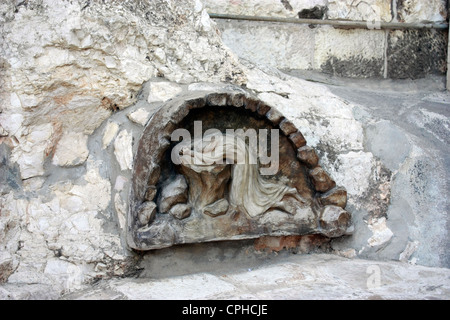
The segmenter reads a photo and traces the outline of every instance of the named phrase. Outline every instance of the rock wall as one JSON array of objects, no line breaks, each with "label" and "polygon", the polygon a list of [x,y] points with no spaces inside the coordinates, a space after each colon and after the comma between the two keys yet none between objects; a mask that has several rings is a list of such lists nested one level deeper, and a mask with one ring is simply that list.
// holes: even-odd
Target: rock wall
[{"label": "rock wall", "polygon": [[443,22],[447,20],[448,16],[448,5],[446,0],[350,0],[241,0],[204,0],[203,2],[206,8],[209,12],[239,15],[262,16],[266,16],[286,18],[314,18],[334,20],[339,19],[344,20],[379,21],[422,22]]},{"label": "rock wall", "polygon": [[348,77],[411,79],[421,78],[431,74],[445,74],[447,69],[446,64],[448,37],[448,30],[378,30],[378,22],[402,22],[411,23],[444,22],[448,20],[447,1],[441,0],[428,1],[424,0],[405,1],[401,0],[340,1],[312,0],[284,1],[273,0],[259,1],[211,1],[205,0],[205,4],[209,12],[216,13],[242,15],[268,16],[286,18],[303,18],[333,20],[345,20],[366,21],[369,29],[340,29],[329,26],[315,26],[281,23],[273,23],[253,21],[216,20],[222,35],[223,41],[240,57],[256,63],[260,63],[281,69],[316,70],[334,75]]},{"label": "rock wall", "polygon": [[144,82],[152,78],[161,77],[179,83],[189,83],[197,81],[225,81],[240,84],[246,79],[233,54],[223,45],[212,22],[199,1],[184,1],[182,5],[167,1],[62,1],[57,3],[50,0],[22,1],[8,0],[0,3],[0,138],[2,157],[0,236],[2,280],[17,283],[59,283],[63,287],[70,287],[106,274],[123,275],[130,254],[121,238],[122,216],[115,214],[114,190],[120,189],[120,179],[112,182],[110,170],[95,154],[111,143],[112,152],[111,157],[118,158],[117,171],[128,170],[131,165],[131,132],[111,122],[103,142],[96,145],[92,135],[117,112],[135,103]]},{"label": "rock wall", "polygon": [[[309,145],[315,148],[321,157],[321,164],[339,184],[347,189],[349,197],[348,209],[354,216],[355,230],[353,235],[331,243],[326,247],[333,252],[349,257],[368,257],[374,259],[393,259],[434,266],[448,266],[446,217],[447,198],[439,193],[445,189],[445,167],[439,154],[434,157],[410,135],[389,122],[382,122],[364,109],[335,96],[325,86],[288,76],[273,69],[240,63],[221,41],[214,22],[209,19],[200,2],[184,0],[182,4],[169,1],[112,1],[107,4],[91,1],[62,1],[57,4],[49,0],[16,2],[11,0],[0,5],[0,238],[0,281],[5,282],[0,288],[0,297],[8,297],[13,287],[18,297],[55,298],[59,293],[76,289],[103,277],[132,275],[141,256],[127,247],[125,233],[132,164],[144,126],[157,109],[167,100],[195,90],[213,91],[228,85],[241,86],[269,105],[273,105],[302,131]],[[401,136],[397,154],[385,153],[381,136]]]}]

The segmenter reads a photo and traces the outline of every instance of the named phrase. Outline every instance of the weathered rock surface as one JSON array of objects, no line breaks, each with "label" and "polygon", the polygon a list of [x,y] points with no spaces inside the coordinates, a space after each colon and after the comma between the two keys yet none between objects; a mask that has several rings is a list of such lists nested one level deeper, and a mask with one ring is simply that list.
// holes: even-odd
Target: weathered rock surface
[{"label": "weathered rock surface", "polygon": [[424,22],[429,21],[438,22],[445,21],[448,15],[448,7],[446,7],[447,2],[444,0],[428,0],[424,6],[425,2],[420,0],[397,0],[397,12],[398,20],[400,21],[409,23],[414,22]]},{"label": "weathered rock surface", "polygon": [[173,83],[167,82],[154,82],[150,84],[150,90],[148,100],[148,102],[164,102],[174,97],[182,91],[181,87]]},{"label": "weathered rock surface", "polygon": [[[365,21],[368,30],[361,28],[345,29],[324,25],[310,25],[273,22],[215,19],[224,42],[238,57],[252,62],[286,70],[315,70],[343,77],[371,78],[416,79],[432,74],[446,74],[446,45],[448,38],[447,30],[380,30],[380,22],[403,22],[412,23],[445,22],[449,13],[445,0],[396,0],[392,1],[378,0],[347,0],[313,1],[309,0],[289,1],[267,0],[262,3],[255,1],[245,2],[228,0],[205,2],[210,12],[226,14],[253,15],[292,17],[298,13],[298,17],[330,20]],[[407,50],[401,51],[407,46]]]},{"label": "weathered rock surface", "polygon": [[131,121],[141,125],[144,126],[148,120],[150,114],[145,109],[141,108],[127,115],[128,117]]},{"label": "weathered rock surface", "polygon": [[188,198],[188,186],[185,177],[179,174],[175,179],[164,187],[161,192],[158,202],[159,212],[163,213],[167,213],[174,205],[182,203],[186,203]]},{"label": "weathered rock surface", "polygon": [[330,0],[328,3],[328,10],[327,14],[329,19],[357,20],[362,21],[384,21],[388,22],[392,20],[391,7],[391,2],[382,0],[342,0]]},{"label": "weathered rock surface", "polygon": [[[13,158],[19,163],[23,179],[43,174],[42,163],[58,143],[62,133],[79,132],[89,135],[113,112],[127,107],[136,101],[136,95],[144,82],[157,75],[163,75],[166,79],[178,82],[188,82],[209,80],[242,82],[244,78],[230,51],[223,46],[211,21],[199,2],[191,1],[176,5],[164,0],[156,1],[131,1],[124,5],[119,0],[108,3],[77,1],[62,1],[56,6],[54,2],[47,0],[32,3],[19,3],[9,0],[1,5],[0,32],[2,39],[0,49],[2,59],[0,65],[2,113],[1,118],[1,127],[20,143],[13,150]],[[72,163],[72,161],[63,161],[63,165]]]},{"label": "weathered rock surface", "polygon": [[127,130],[122,130],[118,135],[115,140],[114,145],[114,153],[119,164],[121,170],[127,170],[132,168],[133,155],[132,150],[132,137]]},{"label": "weathered rock surface", "polygon": [[[213,92],[193,91],[178,96],[162,105],[154,114],[144,129],[137,144],[137,153],[134,161],[128,220],[128,245],[137,250],[161,249],[180,243],[195,243],[209,241],[239,239],[249,239],[264,235],[291,235],[322,234],[332,237],[344,235],[350,223],[349,214],[334,225],[332,219],[340,220],[340,215],[328,215],[325,223],[319,226],[316,212],[321,203],[312,201],[314,197],[335,187],[335,183],[321,167],[317,167],[318,157],[313,148],[304,146],[307,142],[299,130],[271,103],[260,101],[250,92],[231,85]],[[264,167],[259,168],[253,148],[248,147],[242,137],[228,132],[229,127],[235,129],[250,128],[254,131],[278,126],[285,120],[288,137],[273,133],[274,142],[279,144],[279,158],[272,161],[276,168],[270,175],[279,175],[279,181],[264,177]],[[140,217],[141,203],[151,199],[156,187],[158,195],[158,213],[148,226],[142,226]],[[170,148],[169,137],[178,132],[175,123],[185,130],[182,141]],[[159,230],[165,226],[174,231],[175,237],[163,237]],[[184,220],[186,206],[175,208],[179,203],[192,205],[192,214]],[[194,130],[194,140],[184,136],[192,134],[187,130]],[[309,179],[306,166],[313,167]],[[196,134],[198,122],[204,128]],[[164,215],[174,207],[174,214]],[[214,131],[205,137],[201,134]],[[169,156],[175,165],[168,162]],[[226,119],[223,124],[219,119]],[[176,220],[169,218],[175,216]]]},{"label": "weathered rock surface", "polygon": [[449,282],[442,279],[448,279],[450,271],[446,269],[432,268],[396,262],[384,262],[345,258],[323,254],[321,255],[294,255],[282,261],[255,267],[249,263],[225,272],[206,271],[199,273],[154,279],[120,279],[102,282],[95,287],[64,296],[63,299],[128,299],[132,300],[149,299],[203,299],[207,300],[232,299],[319,300],[421,300],[434,299],[447,300],[450,296]]},{"label": "weathered rock surface", "polygon": [[336,186],[336,184],[324,170],[320,167],[315,167],[317,168],[312,169],[309,174],[311,178],[311,180],[316,190],[320,192],[326,192],[330,190]]},{"label": "weathered rock surface", "polygon": [[169,214],[180,220],[186,218],[191,214],[192,208],[190,205],[186,204],[176,204],[169,210]]},{"label": "weathered rock surface", "polygon": [[311,9],[316,6],[325,7],[327,1],[323,0],[292,0],[288,1],[266,0],[252,0],[244,1],[222,0],[204,0],[203,2],[208,10],[209,12],[218,13],[223,13],[239,15],[271,16],[282,17],[291,17],[293,18],[298,17],[299,12],[306,9]]},{"label": "weathered rock surface", "polygon": [[[175,5],[166,1],[107,2],[61,1],[56,8],[53,1],[6,1],[0,3],[0,230],[2,282],[0,292],[1,298],[57,298],[60,293],[82,288],[86,283],[103,278],[133,274],[136,256],[127,246],[126,231],[133,158],[143,127],[129,121],[144,121],[142,117],[128,117],[127,107],[148,112],[149,120],[160,107],[161,101],[149,103],[151,85],[141,88],[146,81],[172,83],[182,91],[173,100],[195,90],[219,91],[233,83],[246,85],[246,89],[257,97],[243,105],[241,96],[235,95],[229,98],[238,108],[259,112],[265,118],[272,105],[285,116],[285,121],[269,113],[289,137],[295,150],[309,144],[321,158],[320,164],[334,181],[346,189],[348,196],[347,210],[353,214],[355,229],[352,236],[331,241],[328,248],[343,256],[396,260],[432,266],[449,266],[447,218],[449,165],[447,160],[449,135],[448,94],[427,82],[409,82],[394,93],[391,88],[396,82],[379,83],[380,87],[369,90],[371,83],[363,82],[365,90],[347,83],[337,86],[320,84],[295,78],[264,66],[240,65],[222,43],[214,26],[199,2],[188,1]],[[430,298],[443,295],[442,279],[449,278],[442,270],[432,269],[439,281],[436,285],[433,276],[418,279],[411,276],[429,269],[403,265],[406,269],[392,269],[386,264],[370,261],[392,270],[403,270],[407,281],[393,283],[394,275],[378,293],[383,297],[397,297],[392,290],[399,287],[400,296]],[[418,37],[425,36],[430,57],[442,51],[442,42],[434,42],[432,32],[401,34],[391,33],[386,39],[395,54],[404,42],[416,46]],[[144,203],[156,202],[155,186],[161,175],[161,153],[151,160],[146,189],[141,190]],[[207,104],[204,94],[198,99],[193,99],[171,119],[172,129],[190,112]],[[343,191],[336,188],[318,196],[323,205],[344,206]],[[170,243],[178,236],[170,225],[160,223],[153,230]],[[361,57],[371,59],[370,70],[379,74],[380,45]],[[266,228],[286,220],[285,212],[275,211],[260,222]],[[352,40],[351,31],[335,30],[328,34],[318,35],[317,40],[325,43],[329,34]],[[72,155],[63,150],[70,142],[69,135],[81,138]],[[168,145],[166,126],[150,142]],[[286,297],[290,288],[286,291],[258,294],[258,297]],[[335,298],[344,290],[341,282],[332,286]],[[320,64],[331,60],[327,53],[318,51]],[[440,58],[433,64],[417,64],[437,71]],[[312,212],[299,218],[309,223],[315,218]],[[374,292],[359,288],[362,297],[370,298]],[[148,223],[155,212],[149,209],[142,222]],[[321,297],[322,291],[311,289],[311,297]],[[405,144],[400,148],[389,141],[397,139]],[[217,96],[217,101],[227,105],[228,98]],[[321,279],[315,276],[308,285],[313,286]],[[178,210],[176,215],[182,219],[187,211]],[[375,32],[368,40],[379,43]],[[299,291],[297,287],[290,292],[297,298]],[[302,131],[296,133],[286,120]],[[354,48],[362,48],[367,42],[361,41]],[[336,81],[329,78],[320,78],[318,82]],[[346,64],[337,62],[329,67],[341,65],[346,70]],[[355,284],[354,272],[348,282]],[[214,248],[215,257],[220,256],[219,249]],[[401,61],[399,54],[392,62]],[[154,292],[145,287],[149,296]],[[366,34],[360,31],[359,40]],[[178,220],[169,214],[164,217]]]},{"label": "weathered rock surface", "polygon": [[63,135],[56,146],[55,154],[53,156],[52,162],[54,165],[65,166],[72,166],[79,165],[85,162],[89,154],[89,151],[87,147],[87,141],[88,137],[81,133],[75,133],[71,132]]}]

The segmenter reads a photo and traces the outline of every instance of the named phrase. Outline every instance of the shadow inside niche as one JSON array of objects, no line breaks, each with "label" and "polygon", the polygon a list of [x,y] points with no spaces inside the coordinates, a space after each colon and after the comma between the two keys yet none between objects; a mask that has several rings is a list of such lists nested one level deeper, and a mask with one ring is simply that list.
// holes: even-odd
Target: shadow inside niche
[{"label": "shadow inside niche", "polygon": [[[258,239],[250,239],[248,240],[222,241],[191,244],[176,245],[168,248],[153,250],[142,254],[142,258],[138,266],[141,271],[138,278],[148,278],[157,279],[199,273],[210,273],[219,276],[232,273],[236,273],[249,272],[264,265],[280,263],[287,260],[295,254],[317,252],[323,253],[329,251],[327,245],[328,241],[323,241],[322,245],[312,245],[305,252],[304,248],[296,247],[274,251],[268,250],[262,247],[258,251]],[[324,239],[326,237],[316,236]]]}]

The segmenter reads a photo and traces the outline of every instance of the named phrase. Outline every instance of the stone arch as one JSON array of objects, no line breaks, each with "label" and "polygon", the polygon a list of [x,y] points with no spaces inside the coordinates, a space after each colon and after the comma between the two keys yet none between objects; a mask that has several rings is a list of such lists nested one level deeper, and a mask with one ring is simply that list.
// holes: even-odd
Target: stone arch
[{"label": "stone arch", "polygon": [[[193,110],[212,107],[239,109],[245,110],[257,117],[266,119],[274,128],[279,128],[282,134],[289,140],[299,162],[305,166],[307,173],[307,178],[312,190],[314,200],[311,204],[311,209],[318,214],[317,224],[313,227],[298,226],[298,232],[288,231],[278,231],[270,226],[263,226],[257,233],[248,235],[248,239],[266,235],[307,234],[321,234],[331,238],[343,235],[351,224],[351,215],[344,210],[347,202],[347,194],[345,188],[337,187],[334,181],[319,164],[319,158],[314,149],[307,145],[305,138],[298,128],[274,107],[270,106],[244,90],[237,88],[215,92],[195,91],[164,103],[148,122],[138,143],[137,153],[134,158],[133,172],[128,214],[128,232],[127,237],[130,247],[139,250],[145,250],[166,247],[178,243],[197,242],[190,239],[180,238],[169,224],[160,223],[156,217],[158,213],[156,198],[159,192],[158,185],[161,178],[161,169],[167,152],[171,145],[171,134]],[[210,238],[199,237],[198,242],[229,239],[236,239],[247,238],[239,233],[228,238],[219,236]]]}]

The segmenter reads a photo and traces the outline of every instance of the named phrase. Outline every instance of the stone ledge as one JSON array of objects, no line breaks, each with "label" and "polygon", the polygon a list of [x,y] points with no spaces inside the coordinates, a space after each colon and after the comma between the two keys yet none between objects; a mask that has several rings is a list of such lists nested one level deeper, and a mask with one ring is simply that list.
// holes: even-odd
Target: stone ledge
[{"label": "stone ledge", "polygon": [[95,286],[61,297],[66,300],[105,299],[150,300],[157,299],[168,300],[179,299],[206,300],[229,299],[268,299],[283,300],[287,299],[338,300],[421,299],[441,299],[445,300],[450,298],[450,283],[441,280],[450,278],[450,269],[417,266],[396,262],[384,262],[345,258],[328,254],[314,254],[310,255],[291,255],[275,263],[269,263],[254,269],[250,265],[248,268],[227,273],[199,273],[159,279],[139,278],[127,278],[102,281]]}]

